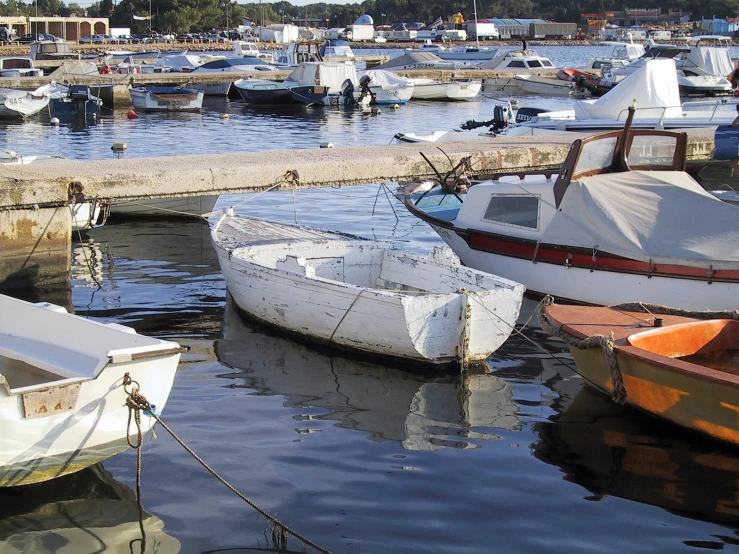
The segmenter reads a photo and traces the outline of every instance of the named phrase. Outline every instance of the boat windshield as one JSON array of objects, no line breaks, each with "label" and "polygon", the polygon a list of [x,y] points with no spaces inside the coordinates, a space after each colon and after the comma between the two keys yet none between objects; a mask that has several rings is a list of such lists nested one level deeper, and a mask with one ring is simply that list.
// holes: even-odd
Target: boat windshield
[{"label": "boat windshield", "polygon": [[687,134],[660,130],[631,129],[629,124],[629,130],[609,132],[574,141],[570,151],[554,186],[555,203],[558,207],[571,181],[594,175],[635,170],[684,171],[687,146]]},{"label": "boat windshield", "polygon": [[610,166],[613,160],[613,156],[618,138],[617,136],[608,136],[598,140],[589,141],[583,143],[574,171],[574,175],[579,175],[588,173],[598,172]]},{"label": "boat windshield", "polygon": [[657,169],[664,168],[670,170],[675,169],[675,160],[678,138],[674,136],[668,136],[662,135],[656,136],[651,134],[649,135],[635,135],[632,140],[628,153],[628,160],[629,166],[633,168],[647,166],[651,169]]}]

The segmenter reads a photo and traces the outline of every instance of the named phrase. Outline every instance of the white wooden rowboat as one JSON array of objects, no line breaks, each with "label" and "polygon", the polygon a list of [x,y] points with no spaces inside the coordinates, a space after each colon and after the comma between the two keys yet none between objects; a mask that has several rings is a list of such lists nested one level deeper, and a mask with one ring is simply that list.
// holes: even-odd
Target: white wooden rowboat
[{"label": "white wooden rowboat", "polygon": [[[16,486],[49,480],[88,467],[128,448],[128,411],[123,377],[128,375],[158,412],[163,408],[169,395],[182,349],[177,343],[141,336],[132,329],[116,324],[103,324],[67,313],[64,308],[49,304],[34,304],[0,295],[0,440],[0,486]],[[156,421],[151,415],[142,415],[142,432],[148,432]]]},{"label": "white wooden rowboat", "polygon": [[272,326],[330,346],[386,358],[438,365],[469,364],[484,360],[508,338],[518,318],[524,290],[523,285],[463,266],[449,248],[437,249],[427,257],[408,254],[393,249],[389,243],[372,241],[353,236],[236,216],[229,209],[214,225],[211,235],[229,291],[238,307],[248,315]]}]

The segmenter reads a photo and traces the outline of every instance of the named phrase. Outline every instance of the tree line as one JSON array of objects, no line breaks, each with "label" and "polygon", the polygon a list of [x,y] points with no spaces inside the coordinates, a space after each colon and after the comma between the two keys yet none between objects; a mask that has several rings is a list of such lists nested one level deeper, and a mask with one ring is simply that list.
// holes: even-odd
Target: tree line
[{"label": "tree line", "polygon": [[[85,9],[75,3],[66,4],[61,0],[34,0],[29,3],[16,0],[0,1],[0,15],[11,16],[57,15],[70,16],[109,17],[112,27],[130,27],[133,33],[149,31],[149,21],[134,20],[133,16],[148,16],[151,5],[151,28],[161,33],[180,33],[237,27],[245,17],[257,22],[291,22],[299,20],[312,20],[310,26],[345,27],[364,14],[372,16],[377,26],[394,22],[421,22],[430,23],[440,16],[446,21],[454,14],[459,12],[467,19],[474,18],[473,0],[366,0],[362,3],[348,5],[317,3],[302,7],[284,1],[269,3],[238,3],[232,0],[121,0],[115,6],[112,0],[102,0]],[[539,18],[584,24],[580,14],[609,11],[619,11],[632,6],[624,0],[475,0],[478,18]],[[662,5],[655,0],[640,0],[638,8],[658,8],[690,14],[691,18],[736,16],[739,11],[739,0],[674,0],[676,4]]]}]

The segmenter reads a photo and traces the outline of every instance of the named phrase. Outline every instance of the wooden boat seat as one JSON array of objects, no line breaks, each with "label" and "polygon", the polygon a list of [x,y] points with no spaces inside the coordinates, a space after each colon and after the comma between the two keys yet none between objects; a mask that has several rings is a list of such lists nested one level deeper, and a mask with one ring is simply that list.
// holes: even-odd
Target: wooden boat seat
[{"label": "wooden boat seat", "polygon": [[57,384],[61,381],[70,379],[77,380],[93,378],[100,359],[92,356],[65,348],[34,340],[10,335],[0,335],[0,371],[10,389],[52,383]]}]

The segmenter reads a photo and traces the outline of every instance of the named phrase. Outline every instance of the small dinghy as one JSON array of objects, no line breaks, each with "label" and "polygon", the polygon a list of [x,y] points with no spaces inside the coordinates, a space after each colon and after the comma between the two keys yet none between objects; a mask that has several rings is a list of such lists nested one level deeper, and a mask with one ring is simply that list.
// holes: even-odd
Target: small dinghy
[{"label": "small dinghy", "polygon": [[145,87],[135,87],[130,90],[133,108],[144,111],[199,111],[202,106],[204,92],[200,90],[170,86],[149,86]]},{"label": "small dinghy", "polygon": [[[539,315],[543,331],[565,340],[576,362],[577,370],[591,387],[611,395],[616,402],[637,408],[684,427],[739,446],[739,375],[739,321],[727,318],[737,312],[709,313],[692,313],[653,305],[633,304],[608,308],[593,306],[547,305]],[[692,318],[692,314],[709,319]]]},{"label": "small dinghy", "polygon": [[[0,294],[0,427],[0,487],[24,485],[48,480],[84,469],[128,448],[128,434],[137,435],[136,425],[128,426],[129,411],[125,402],[135,386],[158,411],[163,409],[172,387],[182,348],[176,343],[138,335],[133,329],[116,324],[105,324],[70,314],[62,307],[46,303],[33,304]],[[153,427],[155,420],[150,414],[141,417],[141,430],[145,433]]]},{"label": "small dinghy", "polygon": [[329,346],[384,358],[436,365],[466,365],[483,361],[507,339],[517,320],[524,290],[524,285],[462,266],[449,248],[437,249],[427,257],[409,254],[393,249],[390,243],[367,240],[354,236],[237,216],[229,209],[214,225],[211,234],[228,289],[236,304],[247,315],[277,328]]}]

